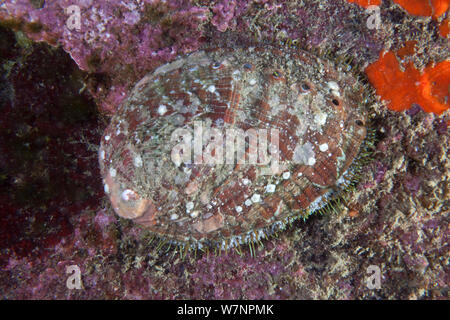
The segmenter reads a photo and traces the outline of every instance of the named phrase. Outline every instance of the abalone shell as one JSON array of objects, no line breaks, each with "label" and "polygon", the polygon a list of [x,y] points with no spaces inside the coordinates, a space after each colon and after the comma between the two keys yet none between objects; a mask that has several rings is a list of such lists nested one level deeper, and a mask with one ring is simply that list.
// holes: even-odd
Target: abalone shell
[{"label": "abalone shell", "polygon": [[[127,99],[114,115],[101,140],[99,158],[105,189],[117,214],[124,218],[132,219],[160,236],[174,241],[200,245],[205,242],[218,242],[228,247],[244,242],[258,239],[268,231],[280,228],[289,220],[307,215],[324,205],[328,197],[339,189],[366,136],[366,114],[362,103],[364,91],[354,76],[336,67],[331,62],[301,50],[269,48],[217,48],[195,52],[160,67],[137,83]],[[239,145],[228,132],[245,133]],[[244,158],[238,156],[238,146],[244,147]],[[254,140],[256,133],[267,132],[266,140],[260,135]],[[260,151],[265,151],[270,161],[263,157]],[[251,156],[256,154],[256,161],[251,162]],[[182,147],[193,146],[190,150]]]}]

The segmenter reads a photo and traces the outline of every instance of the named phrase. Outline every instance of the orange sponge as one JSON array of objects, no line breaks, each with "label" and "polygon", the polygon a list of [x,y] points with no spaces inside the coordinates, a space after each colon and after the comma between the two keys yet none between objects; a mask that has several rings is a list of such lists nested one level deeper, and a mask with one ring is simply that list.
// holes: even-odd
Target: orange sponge
[{"label": "orange sponge", "polygon": [[450,108],[450,101],[449,97],[450,79],[450,61],[444,61],[433,67],[426,67],[420,79],[418,87],[419,103],[424,109],[424,110],[429,112],[431,111],[439,114]]},{"label": "orange sponge", "polygon": [[406,41],[404,47],[400,48],[397,52],[397,56],[401,58],[402,59],[406,56],[410,56],[414,54],[415,52],[415,46],[417,43],[417,41],[413,40],[411,41]]},{"label": "orange sponge", "polygon": [[429,0],[431,1],[425,0],[393,0],[398,4],[404,8],[409,13],[413,15],[424,16],[433,16],[434,20],[440,16],[448,10],[450,2],[450,0]]},{"label": "orange sponge", "polygon": [[443,21],[442,22],[439,26],[439,32],[442,37],[446,38],[448,36],[450,29],[450,18],[449,20],[448,18]]},{"label": "orange sponge", "polygon": [[448,89],[450,84],[450,61],[444,61],[432,66],[427,66],[422,73],[415,69],[414,65],[410,62],[403,66],[404,72],[399,68],[401,66],[393,52],[380,53],[380,59],[368,66],[365,70],[369,80],[383,100],[389,101],[388,106],[391,110],[402,111],[410,108],[413,103],[419,104],[425,111],[440,114],[450,108],[450,102]]},{"label": "orange sponge", "polygon": [[365,8],[367,8],[372,5],[380,6],[379,5],[381,4],[382,0],[347,0],[347,2],[351,3],[355,3]]},{"label": "orange sponge", "polygon": [[[450,5],[450,0],[392,0],[398,4],[402,7],[409,13],[413,15],[424,16],[431,16],[436,19],[443,14],[449,9]],[[365,8],[371,5],[375,5],[379,6],[383,0],[346,0],[350,3],[355,3]]]}]

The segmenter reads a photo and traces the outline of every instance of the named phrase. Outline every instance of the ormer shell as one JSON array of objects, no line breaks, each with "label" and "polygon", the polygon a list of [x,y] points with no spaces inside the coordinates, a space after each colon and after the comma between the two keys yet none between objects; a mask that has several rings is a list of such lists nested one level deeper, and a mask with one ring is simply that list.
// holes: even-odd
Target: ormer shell
[{"label": "ormer shell", "polygon": [[[215,241],[232,246],[237,243],[259,238],[264,230],[272,230],[292,218],[306,215],[325,204],[322,200],[334,190],[355,158],[366,135],[366,115],[361,103],[363,91],[353,76],[335,68],[332,63],[300,50],[269,48],[218,48],[195,52],[160,67],[139,82],[112,119],[102,138],[99,157],[105,189],[117,214],[125,218],[133,219],[159,235],[175,241],[200,244],[204,241]],[[232,151],[233,135],[228,132],[244,133],[245,161],[238,163]],[[256,149],[267,152],[271,163],[249,163],[251,155],[255,155]],[[267,129],[268,147],[264,143],[260,129]],[[274,138],[278,133],[278,148]],[[257,156],[259,162],[264,158]]]}]

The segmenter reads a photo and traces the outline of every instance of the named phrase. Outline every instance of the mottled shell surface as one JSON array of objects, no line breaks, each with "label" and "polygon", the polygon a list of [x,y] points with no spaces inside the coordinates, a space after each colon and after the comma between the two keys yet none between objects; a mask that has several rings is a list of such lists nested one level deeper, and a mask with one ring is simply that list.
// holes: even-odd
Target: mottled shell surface
[{"label": "mottled shell surface", "polygon": [[[366,135],[366,115],[362,107],[363,91],[353,76],[335,67],[332,63],[300,50],[270,48],[222,48],[199,51],[162,66],[138,82],[126,102],[120,107],[103,135],[99,152],[99,158],[105,189],[117,214],[143,225],[162,237],[181,242],[198,243],[205,241],[228,243],[230,247],[236,242],[260,238],[261,231],[281,225],[293,217],[305,216],[324,205],[326,199],[339,185],[356,156]],[[173,151],[182,139],[173,133],[181,128],[195,136],[195,124],[201,123],[203,127],[201,151],[216,157],[215,148],[209,148],[214,140],[204,134],[212,129],[225,133],[228,128],[246,132],[250,129],[267,129],[269,141],[271,130],[276,129],[279,137],[279,148],[268,152],[279,155],[279,169],[266,173],[271,164],[233,163],[206,163],[194,152],[190,161],[181,161]],[[245,140],[246,157],[252,151],[250,140]],[[226,150],[225,138],[222,144]]]}]

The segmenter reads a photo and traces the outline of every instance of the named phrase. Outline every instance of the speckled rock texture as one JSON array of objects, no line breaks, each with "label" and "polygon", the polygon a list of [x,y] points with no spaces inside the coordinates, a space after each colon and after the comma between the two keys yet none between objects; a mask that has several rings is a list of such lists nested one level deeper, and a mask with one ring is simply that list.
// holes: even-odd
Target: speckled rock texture
[{"label": "speckled rock texture", "polygon": [[[2,230],[0,237],[0,291],[2,298],[51,299],[237,299],[447,299],[449,283],[449,232],[448,223],[450,191],[448,110],[440,116],[423,112],[417,104],[405,112],[390,111],[380,102],[369,107],[377,137],[373,160],[364,170],[359,184],[346,201],[344,210],[295,222],[291,227],[256,247],[254,256],[246,249],[206,255],[188,253],[183,260],[176,251],[152,239],[152,235],[131,222],[116,217],[103,190],[97,160],[98,144],[109,119],[137,80],[160,65],[178,56],[205,47],[219,47],[225,44],[260,44],[296,40],[301,48],[308,50],[329,50],[336,60],[352,59],[354,68],[362,72],[367,65],[377,60],[382,50],[399,50],[407,40],[417,40],[417,52],[410,58],[419,71],[430,63],[448,59],[448,39],[439,34],[440,19],[413,16],[391,1],[382,1],[380,28],[371,31],[366,24],[369,13],[357,5],[338,0],[326,1],[139,1],[79,1],[82,15],[80,31],[67,29],[64,8],[73,3],[68,1],[7,1],[0,5],[1,42],[0,46],[1,70],[0,101],[2,109],[0,139],[0,222]],[[66,287],[66,266],[78,265],[81,270],[83,289],[71,290]],[[381,289],[369,289],[367,267],[377,265],[381,271]],[[60,46],[56,48],[29,41],[26,37]]]}]

